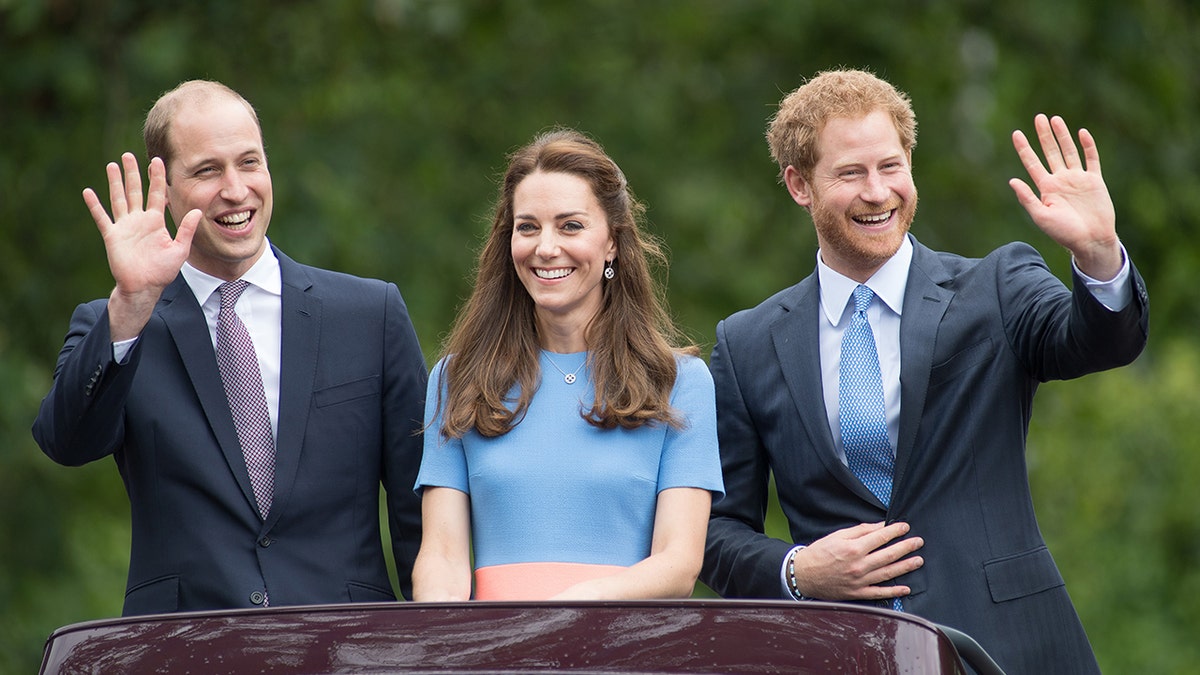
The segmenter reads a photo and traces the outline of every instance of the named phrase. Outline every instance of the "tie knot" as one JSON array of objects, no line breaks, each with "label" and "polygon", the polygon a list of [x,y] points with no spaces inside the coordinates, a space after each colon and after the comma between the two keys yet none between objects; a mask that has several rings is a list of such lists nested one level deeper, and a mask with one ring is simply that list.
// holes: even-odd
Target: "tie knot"
[{"label": "tie knot", "polygon": [[250,285],[247,281],[239,279],[221,284],[218,288],[220,295],[220,307],[223,309],[228,309],[233,307],[242,293]]},{"label": "tie knot", "polygon": [[874,297],[874,293],[869,287],[860,284],[854,290],[853,295],[855,306],[855,312],[864,312],[870,305]]}]

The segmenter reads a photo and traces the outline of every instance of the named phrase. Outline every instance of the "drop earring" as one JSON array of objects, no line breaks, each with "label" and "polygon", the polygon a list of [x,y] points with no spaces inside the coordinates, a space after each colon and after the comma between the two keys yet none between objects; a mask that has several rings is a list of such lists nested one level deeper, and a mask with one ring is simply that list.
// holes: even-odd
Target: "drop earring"
[{"label": "drop earring", "polygon": [[615,276],[615,271],[613,267],[613,261],[606,261],[605,266],[603,273],[605,280],[612,280]]}]

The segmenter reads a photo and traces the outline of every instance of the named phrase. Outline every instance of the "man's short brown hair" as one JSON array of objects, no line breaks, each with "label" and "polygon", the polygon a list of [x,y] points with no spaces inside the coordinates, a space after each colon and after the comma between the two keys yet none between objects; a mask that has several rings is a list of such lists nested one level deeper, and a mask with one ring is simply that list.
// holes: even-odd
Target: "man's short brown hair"
[{"label": "man's short brown hair", "polygon": [[830,119],[840,117],[856,118],[881,110],[891,116],[899,134],[902,146],[909,155],[916,144],[916,119],[908,95],[871,73],[860,70],[831,70],[821,72],[783,98],[776,113],[771,120],[766,134],[772,157],[778,163],[781,177],[788,166],[793,166],[805,180],[810,180],[818,160],[818,135]]}]

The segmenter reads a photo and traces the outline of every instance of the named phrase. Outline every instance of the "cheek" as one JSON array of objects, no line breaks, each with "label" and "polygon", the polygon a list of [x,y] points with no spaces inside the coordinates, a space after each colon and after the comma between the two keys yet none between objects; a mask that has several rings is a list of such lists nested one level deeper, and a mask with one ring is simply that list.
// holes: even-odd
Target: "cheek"
[{"label": "cheek", "polygon": [[849,189],[831,194],[829,199],[825,200],[825,204],[826,210],[832,212],[845,213],[851,210],[860,200],[860,191],[856,189]]},{"label": "cheek", "polygon": [[911,200],[915,196],[916,190],[915,184],[912,179],[910,173],[897,178],[896,182],[892,184],[892,190],[907,200]]},{"label": "cheek", "polygon": [[534,253],[536,243],[525,239],[514,239],[511,244],[510,249],[510,256],[514,267],[518,274],[522,273],[526,262]]},{"label": "cheek", "polygon": [[173,216],[177,216],[181,217],[183,213],[177,213],[178,210],[183,209],[188,206],[188,195],[178,188],[178,178],[175,186],[168,187],[165,193],[168,210],[170,210]]}]

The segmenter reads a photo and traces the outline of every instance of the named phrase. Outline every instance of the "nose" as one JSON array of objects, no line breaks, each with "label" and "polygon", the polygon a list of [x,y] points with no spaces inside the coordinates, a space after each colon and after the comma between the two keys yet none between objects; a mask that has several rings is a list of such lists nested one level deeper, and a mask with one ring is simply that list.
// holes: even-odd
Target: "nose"
[{"label": "nose", "polygon": [[235,202],[240,202],[245,198],[248,192],[248,187],[236,169],[225,172],[221,189],[221,196],[228,201]]},{"label": "nose", "polygon": [[557,232],[552,228],[543,228],[539,235],[535,252],[537,256],[543,259],[552,259],[558,255],[560,249]]},{"label": "nose", "polygon": [[861,197],[866,202],[878,204],[887,201],[890,191],[883,178],[879,173],[873,171],[869,173],[863,186]]}]

